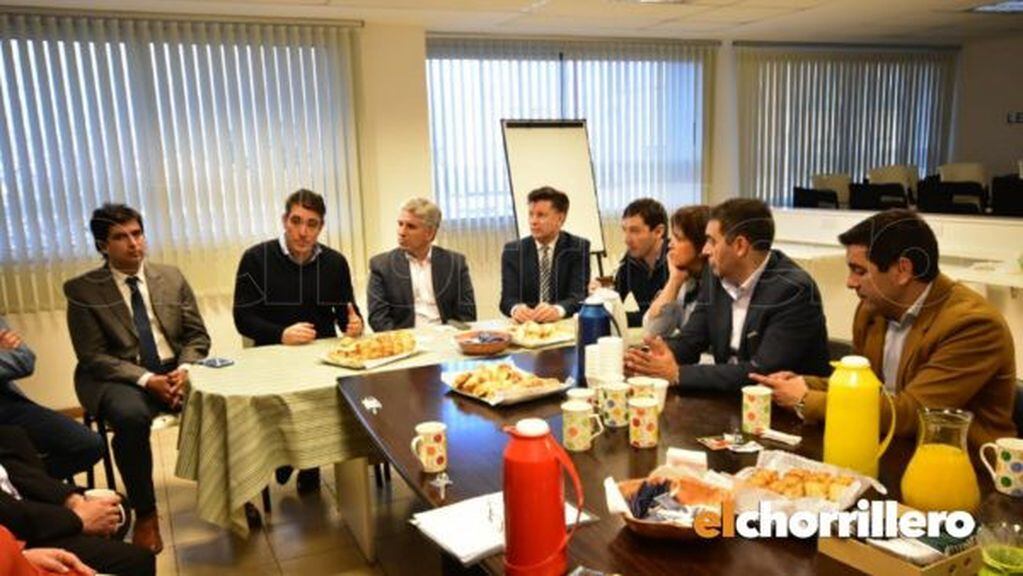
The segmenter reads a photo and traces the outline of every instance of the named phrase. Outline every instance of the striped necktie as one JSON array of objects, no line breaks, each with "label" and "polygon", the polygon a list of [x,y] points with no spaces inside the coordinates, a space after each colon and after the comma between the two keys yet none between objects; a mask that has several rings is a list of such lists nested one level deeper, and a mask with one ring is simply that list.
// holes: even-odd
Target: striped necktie
[{"label": "striped necktie", "polygon": [[551,269],[550,246],[545,244],[542,248],[540,262],[540,301],[545,303],[551,301],[551,289],[550,285],[551,277]]}]

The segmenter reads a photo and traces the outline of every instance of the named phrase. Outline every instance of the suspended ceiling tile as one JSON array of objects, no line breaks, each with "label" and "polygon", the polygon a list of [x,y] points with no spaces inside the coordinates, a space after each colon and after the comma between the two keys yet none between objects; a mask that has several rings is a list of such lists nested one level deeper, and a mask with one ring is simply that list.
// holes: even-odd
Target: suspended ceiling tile
[{"label": "suspended ceiling tile", "polygon": [[731,24],[743,24],[766,19],[774,18],[795,12],[792,8],[762,8],[730,6],[718,8],[701,13],[693,17],[693,20],[704,22],[719,22]]},{"label": "suspended ceiling tile", "polygon": [[562,16],[597,15],[602,19],[615,20],[623,16],[633,16],[663,20],[674,18],[693,16],[711,10],[713,6],[704,5],[700,6],[688,4],[647,4],[631,3],[614,0],[552,0],[536,8],[533,13]]}]

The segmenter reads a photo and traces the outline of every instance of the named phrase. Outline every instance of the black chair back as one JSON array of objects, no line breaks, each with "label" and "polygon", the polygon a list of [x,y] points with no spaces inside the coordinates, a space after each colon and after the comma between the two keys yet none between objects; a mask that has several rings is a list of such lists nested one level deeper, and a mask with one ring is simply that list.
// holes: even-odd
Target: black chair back
[{"label": "black chair back", "polygon": [[904,208],[908,206],[906,192],[902,185],[896,183],[880,184],[855,183],[850,185],[850,208],[861,210],[882,210],[895,207]]},{"label": "black chair back", "polygon": [[992,182],[991,199],[992,214],[1006,216],[1023,216],[1023,180],[1016,175],[1011,175],[995,177]]},{"label": "black chair back", "polygon": [[793,206],[797,208],[832,208],[837,209],[839,206],[837,191],[798,187],[794,187],[793,192]]}]

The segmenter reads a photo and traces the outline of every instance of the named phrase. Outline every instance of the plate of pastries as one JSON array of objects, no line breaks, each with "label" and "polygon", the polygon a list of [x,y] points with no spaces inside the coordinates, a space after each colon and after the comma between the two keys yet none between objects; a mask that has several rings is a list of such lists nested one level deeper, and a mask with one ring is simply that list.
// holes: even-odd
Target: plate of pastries
[{"label": "plate of pastries", "polygon": [[745,486],[767,490],[789,499],[810,498],[818,498],[837,503],[841,501],[847,490],[857,480],[853,476],[845,474],[834,474],[829,472],[799,468],[791,468],[783,472],[767,468],[754,468],[744,480]]},{"label": "plate of pastries", "polygon": [[546,323],[542,324],[532,321],[514,326],[510,329],[513,343],[521,347],[530,348],[535,348],[567,342],[574,341],[575,336],[569,327],[561,323]]},{"label": "plate of pastries", "polygon": [[739,510],[754,509],[759,501],[769,500],[775,503],[776,509],[787,508],[791,511],[806,511],[813,512],[826,509],[844,510],[855,504],[856,500],[871,488],[883,495],[887,492],[883,485],[871,478],[848,469],[803,457],[787,451],[764,450],[759,455],[755,466],[742,469],[735,476],[739,496],[736,503]]},{"label": "plate of pastries", "polygon": [[570,378],[564,383],[555,378],[543,378],[522,370],[508,362],[481,364],[470,370],[459,372],[444,372],[440,378],[456,393],[481,400],[491,405],[514,404],[561,392],[575,384]]},{"label": "plate of pastries", "polygon": [[343,367],[355,369],[370,369],[416,354],[416,339],[410,330],[399,330],[372,334],[357,338],[347,336],[340,338],[336,345],[327,353],[323,359],[327,363]]}]

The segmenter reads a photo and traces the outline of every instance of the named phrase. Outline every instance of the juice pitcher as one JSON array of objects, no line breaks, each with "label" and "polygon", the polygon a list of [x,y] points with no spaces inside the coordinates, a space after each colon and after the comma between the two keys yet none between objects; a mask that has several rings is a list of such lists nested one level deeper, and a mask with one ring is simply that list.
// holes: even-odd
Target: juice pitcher
[{"label": "juice pitcher", "polygon": [[961,511],[974,512],[979,505],[980,497],[978,482],[967,452],[967,432],[973,417],[972,413],[966,410],[921,408],[919,412],[920,423],[917,448],[907,467],[902,479],[901,486],[903,501],[907,506],[924,511]]},{"label": "juice pitcher", "polygon": [[[887,448],[894,432],[894,403],[890,395],[884,392],[880,382],[871,369],[868,359],[861,356],[844,356],[839,363],[834,363],[835,369],[829,380],[827,399],[824,440],[824,462],[845,467],[871,477],[877,478],[879,458]],[[882,393],[892,407],[892,418],[885,439],[880,441],[881,401]]]}]

